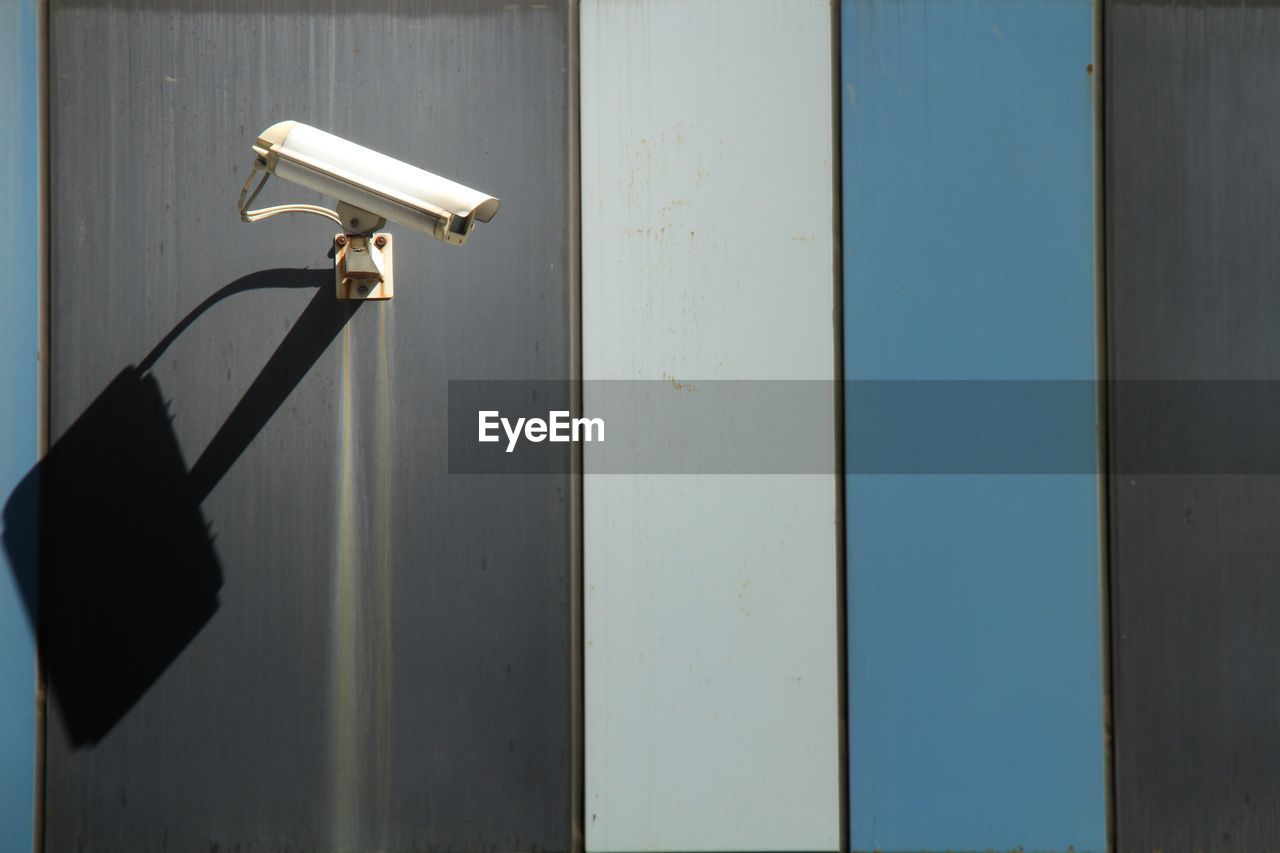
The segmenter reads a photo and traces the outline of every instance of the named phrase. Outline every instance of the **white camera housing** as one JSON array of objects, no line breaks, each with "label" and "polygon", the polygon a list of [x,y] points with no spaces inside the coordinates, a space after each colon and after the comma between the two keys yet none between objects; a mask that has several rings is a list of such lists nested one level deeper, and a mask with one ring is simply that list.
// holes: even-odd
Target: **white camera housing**
[{"label": "white camera housing", "polygon": [[[241,192],[239,208],[242,220],[252,222],[286,212],[314,213],[335,220],[345,231],[335,239],[338,292],[341,298],[390,298],[390,236],[373,233],[391,219],[453,245],[465,244],[476,222],[490,222],[501,204],[497,198],[294,120],[268,126],[257,138],[252,148],[256,160]],[[248,210],[270,175],[276,175],[293,183],[339,199],[336,210],[308,204],[294,204]],[[353,260],[352,272],[343,269],[347,254],[357,249],[370,255]],[[266,173],[251,196],[248,189],[259,171]]]}]

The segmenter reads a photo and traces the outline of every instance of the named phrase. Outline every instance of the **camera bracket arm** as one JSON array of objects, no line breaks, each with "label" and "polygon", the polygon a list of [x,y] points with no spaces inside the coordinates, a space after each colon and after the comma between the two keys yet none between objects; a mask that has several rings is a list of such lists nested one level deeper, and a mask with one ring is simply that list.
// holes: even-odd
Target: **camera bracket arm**
[{"label": "camera bracket arm", "polygon": [[[326,217],[344,228],[343,232],[334,237],[335,282],[338,299],[390,299],[393,293],[391,243],[391,234],[374,234],[387,223],[385,218],[345,202],[339,202],[334,210],[312,204],[284,204],[253,210],[249,209],[271,175],[265,159],[258,157],[239,195],[238,209],[242,221],[252,223],[284,213],[307,213]],[[264,174],[251,194],[250,188],[259,170]]]}]

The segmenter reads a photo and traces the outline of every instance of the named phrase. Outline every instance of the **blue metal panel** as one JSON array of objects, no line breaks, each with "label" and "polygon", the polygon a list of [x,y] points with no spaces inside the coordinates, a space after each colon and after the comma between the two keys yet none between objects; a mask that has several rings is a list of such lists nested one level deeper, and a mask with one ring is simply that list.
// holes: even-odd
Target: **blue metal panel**
[{"label": "blue metal panel", "polygon": [[[6,262],[0,265],[0,506],[35,463],[37,454],[39,235],[31,224],[39,212],[38,157],[39,132],[36,0],[8,0],[0,5],[0,114],[6,117],[0,124],[0,233],[9,237]],[[27,490],[4,508],[3,533],[7,541],[27,543],[19,552],[31,558],[10,560],[0,548],[0,850],[17,851],[33,849],[36,731],[35,633],[22,598],[34,595],[35,574],[34,559],[35,521],[34,491]]]},{"label": "blue metal panel", "polygon": [[[1096,375],[1096,282],[1094,10],[1090,1],[845,2],[842,7],[842,83],[846,376],[854,380],[981,379],[1093,380]],[[1103,850],[1106,845],[1106,816],[1098,480],[1093,474],[1005,476],[992,474],[848,477],[850,832],[854,850]],[[1073,427],[1093,440],[1097,411],[1090,395],[1082,395]],[[874,458],[877,451],[849,433],[850,458]],[[860,401],[855,383],[846,398],[850,425]]]}]

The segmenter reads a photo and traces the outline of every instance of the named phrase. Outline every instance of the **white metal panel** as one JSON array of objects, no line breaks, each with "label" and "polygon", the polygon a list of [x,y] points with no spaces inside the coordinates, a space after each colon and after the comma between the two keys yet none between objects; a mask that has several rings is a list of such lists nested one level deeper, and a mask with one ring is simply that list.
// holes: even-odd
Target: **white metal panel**
[{"label": "white metal panel", "polygon": [[[833,475],[592,474],[592,446],[585,448],[585,550],[586,834],[588,850],[835,850],[839,841],[837,481]],[[585,379],[831,379],[834,375],[833,163],[831,9],[825,0],[651,1],[583,0],[581,33],[583,248],[583,371]],[[828,420],[834,429],[834,406],[795,416]],[[591,412],[592,384],[587,382],[583,405]]]}]

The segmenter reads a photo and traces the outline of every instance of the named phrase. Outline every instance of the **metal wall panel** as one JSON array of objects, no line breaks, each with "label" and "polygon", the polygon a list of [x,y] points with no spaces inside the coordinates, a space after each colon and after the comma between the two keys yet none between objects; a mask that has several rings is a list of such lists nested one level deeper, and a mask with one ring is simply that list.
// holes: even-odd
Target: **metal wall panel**
[{"label": "metal wall panel", "polygon": [[[432,0],[396,4],[137,0],[102,4],[64,0],[52,7],[53,345],[49,531],[53,618],[47,822],[48,850],[561,850],[571,846],[571,484],[568,476],[451,476],[447,470],[447,380],[455,378],[569,378],[572,288],[571,4]],[[352,308],[333,299],[330,223],[305,215],[243,225],[234,210],[256,133],[283,118],[307,122],[501,196],[502,211],[460,250],[396,226],[396,298]],[[320,201],[297,187],[272,180],[263,199]]]},{"label": "metal wall panel", "polygon": [[[831,850],[839,844],[837,484],[832,475],[593,474],[591,445],[584,451],[584,557],[586,738],[586,837],[588,850]],[[834,364],[832,8],[822,0],[719,2],[590,0],[582,6],[581,61],[583,180],[583,377],[597,380],[832,379]],[[833,425],[828,459],[834,459],[834,407],[794,414]],[[583,407],[591,414],[593,387],[587,383]]]},{"label": "metal wall panel", "polygon": [[[1270,392],[1234,380],[1280,379],[1280,291],[1275,226],[1280,198],[1280,7],[1272,3],[1165,2],[1107,4],[1107,161],[1108,285],[1112,376],[1121,381],[1110,406],[1115,445],[1111,488],[1117,847],[1122,850],[1258,851],[1280,848],[1280,718],[1277,714],[1280,680],[1273,653],[1280,643],[1280,541],[1275,534],[1280,488],[1276,473],[1272,449],[1243,467],[1225,467],[1222,441],[1188,443],[1186,433],[1165,444],[1168,457],[1143,458],[1143,446],[1172,427],[1236,417],[1231,445],[1257,441],[1273,448],[1276,413]],[[1218,397],[1223,407],[1212,409],[1197,401],[1184,419],[1145,404],[1147,380],[1163,380],[1158,393],[1193,401]]]},{"label": "metal wall panel", "polygon": [[[854,850],[1104,850],[1106,822],[1098,480],[1088,465],[1072,476],[967,469],[968,474],[858,475],[855,462],[893,455],[895,438],[916,428],[903,422],[878,444],[857,430],[865,385],[847,387],[847,477],[849,776],[850,835]],[[1094,380],[1096,317],[1094,10],[1090,1],[844,2],[842,6],[845,373],[848,380],[952,380],[945,392],[963,402],[968,380]],[[1097,413],[1088,384],[1052,435],[1093,446]],[[974,384],[970,406],[986,406],[991,388]]]},{"label": "metal wall panel", "polygon": [[8,235],[8,259],[0,268],[0,499],[2,536],[13,547],[0,549],[0,850],[30,851],[34,844],[36,773],[36,694],[35,585],[36,493],[27,489],[13,501],[9,497],[35,463],[38,450],[38,311],[43,225],[40,221],[39,174],[39,84],[36,0],[16,0],[0,4],[0,114],[6,118],[0,124],[0,233]]}]

